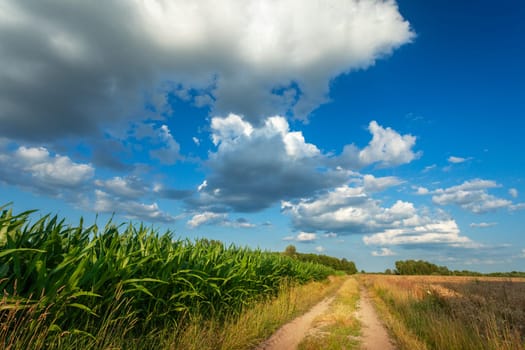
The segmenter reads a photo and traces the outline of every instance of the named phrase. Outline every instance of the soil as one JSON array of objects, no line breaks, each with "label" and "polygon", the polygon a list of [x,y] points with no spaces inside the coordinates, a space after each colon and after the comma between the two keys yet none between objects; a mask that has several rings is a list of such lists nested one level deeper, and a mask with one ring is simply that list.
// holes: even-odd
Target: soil
[{"label": "soil", "polygon": [[[330,297],[325,299],[316,305],[305,314],[295,319],[291,322],[283,326],[267,340],[258,346],[255,350],[294,350],[310,330],[314,319],[327,311],[330,304],[335,297]],[[360,299],[358,303],[358,310],[356,314],[362,325],[361,348],[367,350],[395,350],[396,348],[390,338],[385,328],[379,319],[372,305],[366,289],[362,288]]]},{"label": "soil", "polygon": [[376,312],[371,303],[370,298],[366,289],[362,288],[357,313],[362,325],[362,349],[369,350],[395,350],[396,348],[390,338],[385,328],[379,319]]},{"label": "soil", "polygon": [[334,297],[327,297],[303,315],[295,319],[291,322],[283,326],[267,340],[257,347],[256,350],[291,350],[296,349],[301,340],[305,337],[310,328],[313,321],[316,317],[326,312]]}]

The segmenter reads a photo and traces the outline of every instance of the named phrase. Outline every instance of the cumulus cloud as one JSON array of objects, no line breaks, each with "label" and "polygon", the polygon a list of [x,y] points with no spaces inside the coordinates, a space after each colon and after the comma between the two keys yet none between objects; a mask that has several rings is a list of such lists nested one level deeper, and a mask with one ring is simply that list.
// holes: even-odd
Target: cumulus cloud
[{"label": "cumulus cloud", "polygon": [[284,240],[289,241],[294,241],[302,243],[312,243],[316,241],[317,239],[317,234],[313,233],[303,232],[301,232],[297,234],[298,235],[285,237]]},{"label": "cumulus cloud", "polygon": [[481,222],[479,223],[472,223],[468,226],[475,228],[485,228],[492,227],[498,224],[494,222],[486,223],[488,222]]},{"label": "cumulus cloud", "polygon": [[211,152],[206,165],[210,171],[209,175],[199,187],[199,197],[192,204],[198,206],[206,206],[217,205],[243,212],[255,211],[267,208],[282,199],[299,197],[345,183],[349,175],[347,170],[326,168],[323,164],[326,158],[315,145],[306,142],[301,132],[290,131],[288,123],[283,117],[270,117],[259,127],[254,126],[237,115],[231,114],[224,118],[214,117],[211,122],[212,139],[217,148],[217,152]]},{"label": "cumulus cloud", "polygon": [[474,213],[480,214],[504,208],[512,210],[520,208],[520,205],[514,205],[511,201],[497,197],[488,193],[489,189],[500,187],[502,186],[494,181],[479,179],[465,181],[463,184],[433,191],[433,195],[432,199],[435,204],[442,205],[448,205],[452,204],[457,205],[464,209]]},{"label": "cumulus cloud", "polygon": [[517,198],[519,193],[517,189],[515,188],[510,188],[508,192],[511,197],[513,198]]},{"label": "cumulus cloud", "polygon": [[316,246],[315,248],[316,252],[321,253],[325,252],[326,249],[322,246]]},{"label": "cumulus cloud", "polygon": [[352,169],[359,169],[375,163],[378,167],[392,167],[408,163],[420,157],[422,153],[412,151],[417,138],[409,134],[403,135],[388,127],[384,128],[375,121],[371,121],[369,125],[368,129],[372,135],[372,140],[364,149],[360,150],[353,144],[345,146],[342,154],[340,157],[341,164]]},{"label": "cumulus cloud", "polygon": [[210,0],[196,2],[159,0],[153,1],[105,1],[104,5],[88,2],[72,4],[66,1],[52,2],[1,0],[0,39],[3,48],[0,54],[0,118],[2,135],[12,139],[51,140],[69,135],[91,135],[99,133],[105,125],[131,117],[142,118],[137,111],[143,107],[143,97],[147,95],[154,114],[166,109],[166,93],[182,96],[198,105],[211,104],[214,115],[235,112],[257,121],[261,116],[290,113],[299,118],[304,118],[321,103],[326,102],[331,79],[343,73],[368,67],[414,37],[409,24],[401,15],[394,1],[370,0],[332,0],[328,2],[306,2],[298,0],[287,0],[278,2],[225,0],[218,3]]},{"label": "cumulus cloud", "polygon": [[125,177],[125,178],[117,176],[107,180],[96,180],[95,183],[98,187],[102,188],[105,192],[122,198],[135,199],[142,197],[148,190],[145,184],[138,178],[134,176]]},{"label": "cumulus cloud", "polygon": [[333,232],[344,235],[351,234],[365,234],[363,240],[365,244],[380,245],[408,245],[431,244],[445,244],[451,246],[465,246],[473,243],[466,237],[460,236],[460,231],[455,221],[441,212],[434,214],[430,213],[426,210],[418,210],[412,203],[399,200],[390,206],[383,207],[380,201],[373,199],[367,194],[362,186],[352,187],[345,185],[323,194],[310,198],[282,202],[282,211],[291,217],[294,227],[300,230],[311,232]]},{"label": "cumulus cloud", "polygon": [[397,254],[390,249],[388,248],[381,248],[381,250],[379,251],[372,251],[371,254],[373,256],[393,256]]},{"label": "cumulus cloud", "polygon": [[363,242],[368,245],[403,245],[407,246],[414,245],[447,245],[453,247],[477,247],[477,244],[470,240],[468,237],[460,235],[460,231],[454,219],[444,220],[439,220],[428,218],[419,218],[420,222],[414,226],[408,225],[404,227],[392,229],[388,229],[382,232],[371,235],[363,236]]},{"label": "cumulus cloud", "polygon": [[380,192],[390,187],[396,186],[401,184],[405,181],[393,176],[381,177],[375,177],[372,175],[368,174],[363,176],[363,184],[365,192]]},{"label": "cumulus cloud", "polygon": [[186,224],[191,228],[196,228],[203,225],[216,225],[234,228],[252,228],[256,226],[255,224],[251,223],[245,218],[239,218],[235,220],[228,219],[227,214],[223,213],[203,212],[204,213],[195,214]]},{"label": "cumulus cloud", "polygon": [[455,164],[463,163],[471,159],[470,157],[468,158],[458,157],[454,156],[450,156],[448,159],[448,162]]},{"label": "cumulus cloud", "polygon": [[157,203],[146,204],[133,200],[121,199],[101,190],[97,189],[95,192],[95,198],[94,209],[96,212],[109,213],[115,213],[122,215],[131,219],[135,219],[152,222],[160,222],[169,223],[174,222],[177,218],[161,210]]},{"label": "cumulus cloud", "polygon": [[205,224],[212,224],[225,219],[226,218],[226,214],[222,214],[211,212],[206,212],[202,213],[196,214],[187,222],[188,227],[195,228]]},{"label": "cumulus cloud", "polygon": [[69,157],[56,154],[52,154],[44,147],[27,147],[21,146],[12,151],[6,150],[0,153],[0,180],[8,184],[22,187],[39,193],[43,193],[56,196],[61,196],[69,191],[74,193],[87,185],[91,181],[95,174],[95,170],[91,164],[79,163],[72,161]]}]

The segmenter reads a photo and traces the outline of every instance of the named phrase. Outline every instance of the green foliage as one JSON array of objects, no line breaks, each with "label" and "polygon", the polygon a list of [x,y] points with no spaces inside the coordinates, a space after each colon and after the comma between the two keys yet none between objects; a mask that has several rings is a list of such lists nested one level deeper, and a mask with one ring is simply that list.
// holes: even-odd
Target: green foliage
[{"label": "green foliage", "polygon": [[288,256],[233,246],[226,247],[219,241],[200,240],[194,241],[174,239],[169,231],[162,234],[141,225],[114,225],[111,221],[102,229],[95,225],[85,227],[83,220],[77,227],[70,226],[56,216],[47,215],[34,222],[30,222],[32,211],[14,215],[10,209],[0,208],[0,273],[0,289],[4,294],[0,307],[0,328],[7,329],[5,338],[0,337],[0,348],[6,347],[6,342],[13,342],[15,328],[37,327],[21,323],[26,309],[38,318],[38,328],[47,325],[47,346],[55,345],[67,338],[85,338],[101,340],[96,336],[103,327],[110,328],[117,324],[133,337],[151,333],[161,327],[172,327],[175,332],[191,319],[211,319],[220,321],[239,314],[244,308],[264,299],[277,295],[283,283],[304,283],[322,280],[334,273],[333,269],[317,263],[299,261]]},{"label": "green foliage", "polygon": [[358,273],[354,262],[348,260],[344,258],[340,259],[331,256],[308,253],[298,253],[294,245],[288,245],[285,250],[284,255],[293,257],[297,260],[305,262],[310,262],[323,265],[331,268],[337,271],[342,271],[348,274],[353,274]]},{"label": "green foliage", "polygon": [[403,261],[395,261],[395,273],[399,275],[450,275],[451,273],[446,266],[439,266],[426,261],[420,260],[407,260]]},{"label": "green foliage", "polygon": [[[460,270],[450,270],[445,266],[439,266],[423,260],[407,260],[403,261],[396,261],[394,273],[398,275],[441,275],[446,276],[450,275],[459,276],[478,276],[501,277],[525,277],[525,272],[511,271],[513,272],[498,272],[485,274],[478,272],[466,270],[458,271]],[[390,269],[386,269],[385,274],[390,274]]]}]

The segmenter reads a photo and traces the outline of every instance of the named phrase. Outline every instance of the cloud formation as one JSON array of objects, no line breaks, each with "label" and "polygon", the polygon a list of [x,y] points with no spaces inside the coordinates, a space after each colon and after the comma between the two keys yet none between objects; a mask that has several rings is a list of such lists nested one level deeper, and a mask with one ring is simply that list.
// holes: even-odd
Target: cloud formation
[{"label": "cloud formation", "polygon": [[282,199],[301,197],[325,189],[340,185],[347,180],[349,173],[345,170],[328,168],[323,164],[326,158],[315,145],[306,142],[301,132],[290,131],[288,123],[284,117],[269,117],[261,127],[254,126],[237,115],[232,114],[224,118],[214,117],[211,122],[212,139],[218,150],[209,154],[209,159],[206,164],[211,173],[199,188],[199,199],[192,204],[199,206],[211,206],[216,205],[242,212],[257,211],[268,207]]},{"label": "cloud formation", "polygon": [[520,204],[515,205],[509,200],[497,197],[487,192],[490,189],[502,187],[494,181],[481,179],[474,179],[466,181],[460,185],[450,187],[443,189],[441,188],[433,191],[432,201],[436,204],[441,205],[448,205],[452,204],[457,205],[464,209],[477,214],[481,214],[505,208],[512,210],[521,208]]},{"label": "cloud formation", "polygon": [[[166,94],[181,96],[200,105],[209,103],[215,115],[233,112],[244,115],[253,122],[272,114],[290,114],[303,119],[320,104],[327,101],[330,80],[343,73],[365,68],[402,45],[411,41],[414,36],[409,24],[400,14],[394,1],[368,0],[332,0],[328,2],[306,2],[298,0],[272,1],[206,1],[193,2],[165,0],[145,1],[106,1],[102,4],[86,2],[72,4],[66,1],[52,2],[1,0],[0,37],[2,48],[0,55],[0,119],[2,136],[20,140],[51,140],[70,135],[99,135],[102,128],[112,123],[132,118],[145,118],[136,112],[143,106],[145,95],[154,115],[166,110]],[[52,80],[53,90],[47,87]]]},{"label": "cloud formation", "polygon": [[412,203],[399,200],[389,207],[382,206],[380,201],[374,199],[367,193],[362,185],[353,187],[346,185],[320,195],[293,201],[282,201],[282,211],[290,216],[296,229],[311,232],[334,232],[342,235],[355,234],[366,234],[363,238],[364,243],[368,245],[405,245],[442,244],[452,246],[469,246],[475,244],[468,238],[460,235],[460,231],[455,221],[441,212],[434,214],[422,209],[418,210]]},{"label": "cloud formation", "polygon": [[417,138],[409,134],[405,135],[401,135],[390,127],[384,128],[375,121],[371,121],[369,125],[368,129],[372,135],[372,140],[364,149],[360,150],[353,144],[345,146],[339,160],[343,166],[352,169],[359,169],[374,164],[382,168],[393,167],[408,163],[418,158],[423,154],[419,152],[412,151]]},{"label": "cloud formation", "polygon": [[0,149],[0,180],[10,185],[18,186],[39,193],[55,196],[61,196],[69,192],[70,195],[75,195],[76,192],[87,186],[94,176],[95,170],[91,164],[79,163],[72,161],[69,157],[56,154],[51,154],[45,147],[28,147],[20,146],[13,150],[5,149]]}]

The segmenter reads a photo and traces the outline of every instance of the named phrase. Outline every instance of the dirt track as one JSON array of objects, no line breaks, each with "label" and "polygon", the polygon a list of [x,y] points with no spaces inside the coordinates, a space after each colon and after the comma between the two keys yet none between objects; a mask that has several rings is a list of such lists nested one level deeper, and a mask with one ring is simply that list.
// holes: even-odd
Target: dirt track
[{"label": "dirt track", "polygon": [[316,305],[305,314],[295,319],[282,327],[267,340],[259,346],[256,350],[291,350],[296,349],[298,345],[307,333],[311,326],[313,320],[318,316],[327,311],[328,307],[332,301],[334,297],[325,298],[325,299]]},{"label": "dirt track", "polygon": [[395,348],[386,330],[380,321],[371,303],[368,293],[365,288],[361,288],[358,310],[358,316],[362,324],[362,349],[371,350],[394,350]]},{"label": "dirt track", "polygon": [[[294,350],[306,335],[310,329],[313,321],[316,317],[326,312],[334,297],[326,298],[316,305],[305,314],[297,318],[291,322],[283,326],[271,337],[256,348],[256,350]],[[359,301],[357,315],[362,325],[361,348],[367,350],[396,350],[386,330],[380,321],[372,305],[366,289],[361,288]]]}]

